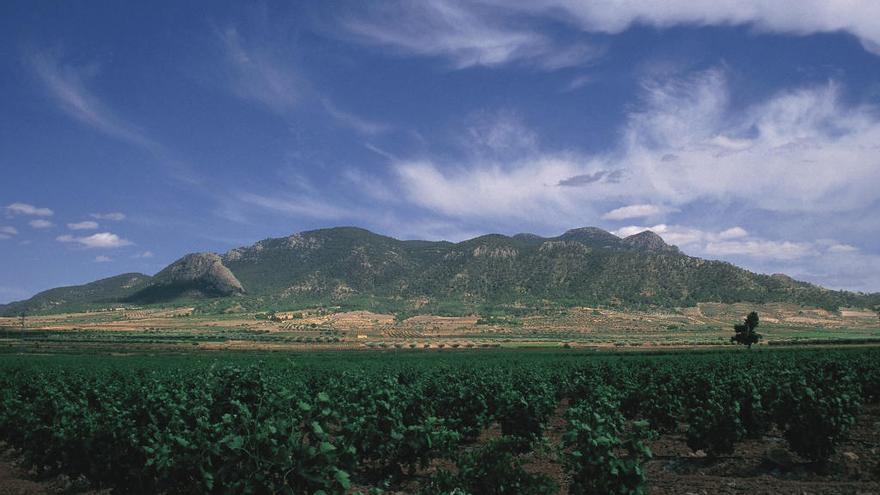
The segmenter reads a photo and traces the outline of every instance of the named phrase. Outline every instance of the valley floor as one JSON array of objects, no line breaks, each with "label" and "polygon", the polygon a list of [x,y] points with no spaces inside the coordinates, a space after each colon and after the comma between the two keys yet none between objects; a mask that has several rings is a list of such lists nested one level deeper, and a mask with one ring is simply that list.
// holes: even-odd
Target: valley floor
[{"label": "valley floor", "polygon": [[692,308],[644,311],[578,307],[518,315],[448,316],[419,315],[406,318],[366,311],[345,311],[323,308],[273,313],[240,312],[219,314],[201,314],[193,308],[152,308],[126,307],[113,310],[27,317],[23,329],[19,318],[0,318],[0,350],[12,351],[47,352],[75,347],[86,350],[107,351],[126,349],[188,350],[194,348],[213,350],[259,349],[263,350],[420,349],[512,347],[547,347],[656,349],[665,347],[729,345],[733,327],[750,311],[757,311],[761,319],[759,330],[766,345],[880,343],[880,318],[872,311],[845,309],[837,313],[785,304],[732,304],[702,303]]}]

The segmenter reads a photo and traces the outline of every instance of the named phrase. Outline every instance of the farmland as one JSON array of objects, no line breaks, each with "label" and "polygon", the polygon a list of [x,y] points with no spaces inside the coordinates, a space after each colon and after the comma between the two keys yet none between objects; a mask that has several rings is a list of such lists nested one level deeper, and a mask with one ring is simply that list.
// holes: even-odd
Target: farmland
[{"label": "farmland", "polygon": [[114,352],[126,350],[189,350],[193,348],[212,350],[261,349],[265,350],[340,349],[410,349],[520,347],[548,347],[653,349],[696,345],[703,347],[730,345],[731,327],[749,311],[757,310],[761,317],[762,344],[775,345],[880,342],[880,322],[875,312],[844,309],[837,312],[782,303],[756,305],[740,304],[700,303],[692,308],[644,311],[582,307],[452,316],[384,314],[367,311],[345,311],[339,308],[319,307],[280,312],[210,311],[198,308],[122,307],[112,310],[26,317],[24,329],[19,318],[0,318],[0,349],[54,352],[76,349],[100,352]]},{"label": "farmland", "polygon": [[[844,309],[836,312],[780,303],[762,305],[703,303],[691,308],[643,311],[585,307],[455,316],[385,314],[328,307],[272,312],[206,311],[204,307],[127,306],[110,310],[35,316],[0,319],[0,470],[0,488],[30,482],[35,488],[24,493],[94,492],[143,493],[412,493],[457,493],[741,493],[874,493],[880,490],[880,403],[880,330],[875,312]],[[732,325],[753,308],[760,312],[762,341],[751,351],[731,345]],[[816,442],[799,441],[821,431]]]},{"label": "farmland", "polygon": [[159,353],[112,356],[72,353],[48,355],[6,353],[0,359],[0,436],[17,454],[21,467],[44,479],[60,476],[77,481],[82,489],[109,489],[124,493],[425,493],[633,493],[644,490],[648,493],[876,493],[880,488],[877,451],[880,446],[880,351],[873,347],[782,349],[764,347],[753,349],[624,353],[593,350],[391,350],[383,352],[311,352]]}]

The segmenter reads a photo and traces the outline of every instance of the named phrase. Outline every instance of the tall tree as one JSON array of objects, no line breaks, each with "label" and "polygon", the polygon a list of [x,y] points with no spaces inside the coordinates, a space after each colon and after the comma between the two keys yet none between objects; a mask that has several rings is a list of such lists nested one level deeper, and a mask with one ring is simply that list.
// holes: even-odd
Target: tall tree
[{"label": "tall tree", "polygon": [[746,317],[743,324],[734,325],[735,335],[731,337],[731,341],[740,344],[747,345],[749,349],[763,337],[755,331],[755,330],[759,324],[759,318],[757,313],[753,311]]}]

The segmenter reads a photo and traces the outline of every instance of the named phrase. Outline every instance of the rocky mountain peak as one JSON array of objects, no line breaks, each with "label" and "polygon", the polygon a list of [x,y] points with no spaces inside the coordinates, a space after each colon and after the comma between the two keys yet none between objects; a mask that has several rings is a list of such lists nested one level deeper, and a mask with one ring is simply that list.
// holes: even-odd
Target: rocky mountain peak
[{"label": "rocky mountain peak", "polygon": [[569,230],[557,238],[561,240],[571,240],[581,242],[593,247],[611,248],[619,246],[620,238],[609,232],[596,227],[583,227]]},{"label": "rocky mountain peak", "polygon": [[244,287],[231,271],[224,265],[220,256],[214,253],[193,253],[184,256],[164,269],[155,276],[153,282],[162,285],[183,285],[190,286],[201,291],[224,295],[230,295],[245,292]]},{"label": "rocky mountain peak", "polygon": [[677,247],[668,245],[662,238],[661,236],[650,230],[646,230],[622,239],[622,243],[633,248],[646,251],[655,251],[659,252],[666,251],[678,251]]}]

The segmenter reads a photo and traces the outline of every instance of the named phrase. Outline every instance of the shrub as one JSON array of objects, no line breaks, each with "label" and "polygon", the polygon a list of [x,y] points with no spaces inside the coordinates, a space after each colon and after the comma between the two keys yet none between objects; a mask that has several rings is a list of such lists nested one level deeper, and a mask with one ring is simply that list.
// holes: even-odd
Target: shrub
[{"label": "shrub", "polygon": [[775,411],[776,421],[792,450],[807,459],[824,462],[834,453],[835,445],[842,439],[853,424],[860,405],[858,389],[849,376],[831,376],[825,373],[818,373],[808,378],[804,376],[794,377],[782,386]]},{"label": "shrub", "polygon": [[693,451],[704,450],[709,456],[733,453],[735,443],[742,439],[745,433],[740,415],[740,404],[729,395],[717,389],[711,389],[702,398],[690,406],[688,415],[687,444]]},{"label": "shrub", "polygon": [[[568,451],[563,453],[564,464],[571,477],[570,493],[575,495],[586,494],[640,494],[644,492],[646,478],[643,466],[644,461],[651,458],[650,449],[641,441],[649,436],[646,422],[634,422],[631,434],[625,439],[621,439],[619,428],[615,426],[623,418],[611,418],[601,415],[585,403],[568,410],[569,428],[563,438],[563,445]],[[622,451],[627,455],[621,456]]]},{"label": "shrub", "polygon": [[472,451],[463,453],[456,462],[458,473],[454,475],[448,471],[442,470],[432,477],[421,491],[422,495],[446,495],[455,493],[489,495],[547,495],[557,493],[558,487],[547,475],[531,474],[523,470],[522,463],[514,454],[520,443],[515,439],[500,438],[492,441],[483,447]]}]

